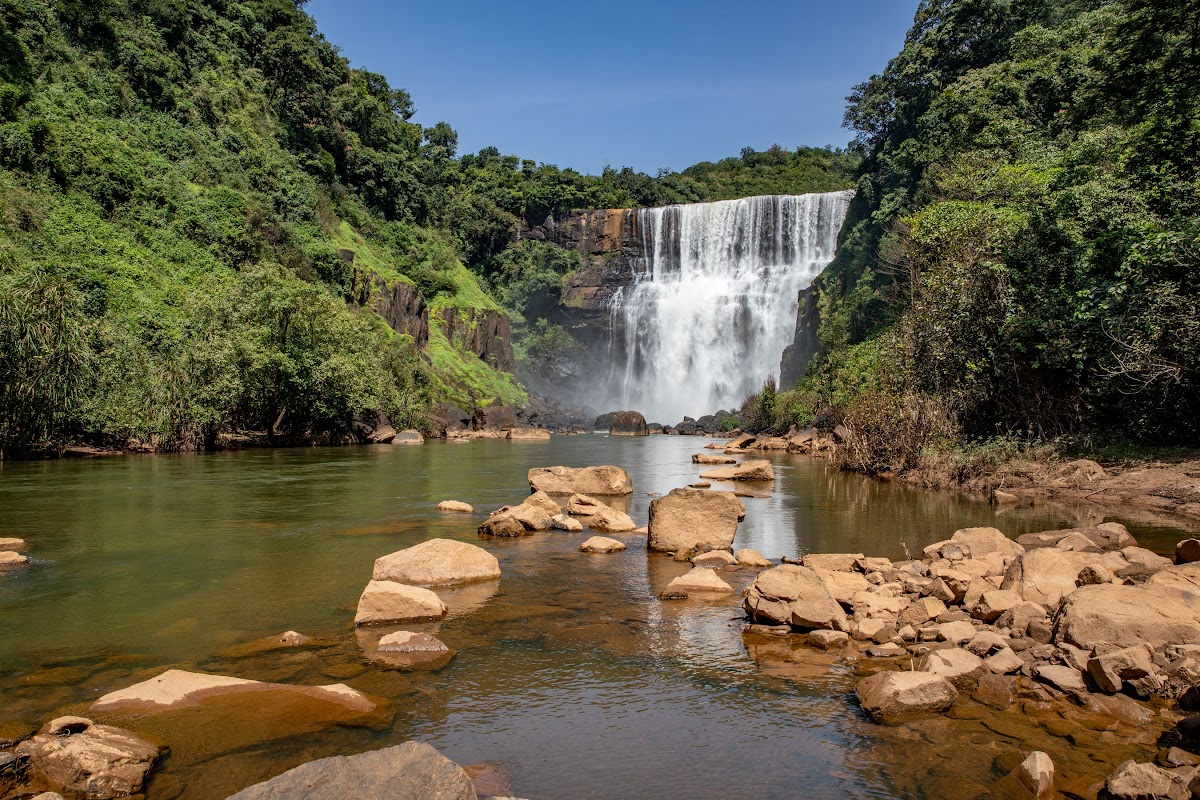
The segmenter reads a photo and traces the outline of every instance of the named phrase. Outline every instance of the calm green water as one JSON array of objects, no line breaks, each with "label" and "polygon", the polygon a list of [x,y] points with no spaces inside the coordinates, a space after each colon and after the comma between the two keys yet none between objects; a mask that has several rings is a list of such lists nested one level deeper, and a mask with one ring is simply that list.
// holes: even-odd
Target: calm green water
[{"label": "calm green water", "polygon": [[[584,535],[553,533],[481,544],[499,556],[504,574],[498,592],[473,612],[446,620],[437,632],[459,655],[438,673],[395,673],[363,662],[351,623],[355,604],[377,557],[435,536],[477,542],[474,529],[486,512],[527,495],[526,472],[531,466],[617,464],[629,470],[636,489],[626,508],[643,525],[650,497],[696,480],[699,470],[689,459],[707,440],[672,436],[629,440],[587,435],[540,442],[475,441],[469,444],[265,451],[6,464],[0,472],[0,536],[21,536],[31,543],[32,565],[0,576],[0,727],[35,726],[63,710],[83,711],[95,697],[172,666],[296,683],[344,682],[396,702],[396,720],[382,729],[338,729],[226,751],[177,745],[148,788],[149,798],[217,798],[308,759],[420,738],[460,763],[496,762],[510,774],[516,793],[541,800],[566,797],[896,797],[905,772],[850,703],[854,670],[827,657],[743,638],[736,601],[660,603],[657,591],[685,568],[662,556],[648,557],[633,536],[625,553],[588,557],[576,551]],[[902,556],[967,525],[996,525],[1011,535],[1077,523],[1070,510],[1019,510],[999,516],[989,507],[957,497],[926,493],[833,472],[822,460],[775,455],[778,479],[770,499],[751,499],[735,545],[755,547],[771,558],[817,551]],[[222,648],[289,629],[330,639],[327,649],[238,659],[217,654]],[[1132,527],[1146,545],[1167,550],[1181,531]],[[440,499],[467,500],[481,513],[455,516],[433,510]],[[739,587],[753,574],[733,573]]]}]

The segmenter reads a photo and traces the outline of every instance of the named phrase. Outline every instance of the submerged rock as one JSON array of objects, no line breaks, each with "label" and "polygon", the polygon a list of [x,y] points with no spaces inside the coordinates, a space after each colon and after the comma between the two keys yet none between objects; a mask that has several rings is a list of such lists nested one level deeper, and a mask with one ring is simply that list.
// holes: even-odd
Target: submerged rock
[{"label": "submerged rock", "polygon": [[675,489],[666,495],[650,502],[647,546],[648,550],[658,552],[692,551],[699,547],[705,549],[730,549],[736,534],[738,523],[745,516],[745,506],[728,492],[716,492],[700,489]]},{"label": "submerged rock", "polygon": [[889,671],[877,673],[862,680],[856,685],[856,692],[861,706],[876,722],[897,723],[918,716],[942,712],[951,706],[958,697],[958,692],[946,677],[925,672],[905,672]]},{"label": "submerged rock", "polygon": [[526,535],[528,531],[523,523],[510,515],[491,516],[477,528],[477,535],[482,538],[505,537],[518,537]]},{"label": "submerged rock", "polygon": [[501,576],[499,563],[495,556],[478,546],[454,540],[435,538],[381,557],[375,563],[372,578],[377,581],[391,581],[404,584],[424,586],[441,586],[497,579]]},{"label": "submerged rock", "polygon": [[37,735],[18,744],[15,754],[29,759],[30,766],[44,782],[58,789],[79,794],[93,800],[121,797],[140,792],[147,776],[163,748],[156,743],[123,729],[94,723],[90,720],[78,717],[67,717],[52,721]]},{"label": "submerged rock", "polygon": [[435,670],[444,667],[456,653],[431,634],[404,630],[390,633],[380,637],[373,648],[363,648],[371,660],[401,669],[420,669]]},{"label": "submerged rock", "polygon": [[448,609],[436,594],[430,590],[390,581],[371,580],[360,597],[355,620],[355,625],[396,623],[419,621],[437,620],[446,616]]},{"label": "submerged rock", "polygon": [[715,455],[704,453],[697,453],[692,455],[692,462],[696,464],[707,465],[731,465],[737,463],[737,459],[729,456],[719,455]]},{"label": "submerged rock", "polygon": [[475,510],[473,506],[462,501],[448,500],[438,502],[437,509],[443,511],[463,513],[473,513]]},{"label": "submerged rock", "polygon": [[506,439],[510,440],[525,441],[548,441],[552,438],[550,431],[544,429],[532,427],[518,426],[509,429],[506,433]]},{"label": "submerged rock", "polygon": [[226,676],[172,669],[150,679],[104,695],[91,705],[92,713],[131,713],[146,714],[193,706],[216,697],[227,696],[243,696],[248,693],[279,692],[302,696],[358,712],[371,712],[377,705],[363,694],[341,684],[322,686],[298,686],[262,682]]},{"label": "submerged rock", "polygon": [[702,567],[695,567],[688,572],[673,579],[666,587],[664,594],[683,593],[687,595],[694,593],[732,593],[734,588],[718,576],[714,570]]},{"label": "submerged rock", "polygon": [[419,431],[413,430],[405,430],[395,434],[391,441],[393,445],[417,445],[425,443],[424,437]]},{"label": "submerged rock", "polygon": [[552,494],[621,495],[632,494],[633,486],[628,474],[624,469],[614,466],[596,466],[577,468],[556,466],[545,468],[533,468],[528,471],[528,480],[532,491],[540,490]]},{"label": "submerged rock", "polygon": [[408,742],[401,745],[351,756],[335,756],[306,763],[267,781],[247,788],[231,796],[228,800],[306,800],[317,795],[324,800],[400,800],[407,798],[426,800],[477,800],[475,789],[467,773],[426,743]]},{"label": "submerged rock", "polygon": [[588,553],[613,553],[625,550],[626,546],[624,543],[610,538],[598,536],[592,536],[580,545],[580,551]]},{"label": "submerged rock", "polygon": [[1024,789],[1034,798],[1041,798],[1049,796],[1053,792],[1055,771],[1053,762],[1045,752],[1036,751],[1029,754],[1011,774]]}]

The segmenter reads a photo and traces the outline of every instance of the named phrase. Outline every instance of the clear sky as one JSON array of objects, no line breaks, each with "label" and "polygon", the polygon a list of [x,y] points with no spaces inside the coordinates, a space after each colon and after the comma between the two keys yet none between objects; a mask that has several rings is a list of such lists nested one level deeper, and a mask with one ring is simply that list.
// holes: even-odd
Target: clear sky
[{"label": "clear sky", "polygon": [[844,99],[854,85],[879,72],[900,48],[919,0],[724,0],[661,1],[649,0],[616,3],[483,0],[458,1],[310,0],[307,7],[321,30],[357,66],[377,71],[413,95],[420,124],[447,121],[459,134],[460,154],[493,145],[505,152],[594,174],[607,164],[650,172],[735,155],[744,147],[846,145],[851,134],[841,127]]}]

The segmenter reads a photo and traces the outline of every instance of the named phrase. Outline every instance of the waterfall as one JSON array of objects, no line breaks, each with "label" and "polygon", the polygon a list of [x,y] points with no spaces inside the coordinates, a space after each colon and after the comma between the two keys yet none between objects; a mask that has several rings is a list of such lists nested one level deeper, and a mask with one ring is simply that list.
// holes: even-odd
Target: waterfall
[{"label": "waterfall", "polygon": [[643,249],[631,284],[616,292],[611,301],[610,375],[611,407],[641,410],[648,419],[667,424],[737,406],[769,377],[778,377],[781,354],[793,338],[798,296],[834,257],[837,236],[852,196],[852,191],[790,196],[762,196],[737,200],[639,209],[633,221]]}]

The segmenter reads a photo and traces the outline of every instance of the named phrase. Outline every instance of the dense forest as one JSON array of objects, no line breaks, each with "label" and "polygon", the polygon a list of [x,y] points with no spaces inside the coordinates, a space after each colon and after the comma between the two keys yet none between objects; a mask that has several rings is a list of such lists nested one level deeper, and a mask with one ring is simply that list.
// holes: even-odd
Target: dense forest
[{"label": "dense forest", "polygon": [[845,115],[863,164],[839,256],[819,281],[823,351],[798,390],[755,397],[746,408],[761,423],[783,428],[817,418],[846,425],[850,446],[841,449],[848,466],[875,472],[911,469],[930,448],[999,439],[1023,441],[1063,438],[1085,447],[1111,441],[1190,444],[1200,441],[1200,31],[1200,5],[1182,0],[922,0],[903,49],[882,72],[854,89]]},{"label": "dense forest", "polygon": [[[162,0],[0,0],[0,408],[0,452],[9,456],[45,449],[66,440],[170,449],[209,446],[226,430],[264,431],[276,443],[310,440],[314,434],[345,435],[356,418],[382,410],[398,426],[421,426],[430,403],[445,398],[461,403],[522,402],[526,396],[515,380],[447,334],[507,305],[514,311],[532,281],[561,280],[561,254],[515,244],[521,227],[574,208],[621,207],[848,186],[858,157],[822,148],[746,150],[738,157],[650,177],[626,168],[591,176],[487,150],[459,157],[456,132],[447,124],[417,125],[413,99],[379,74],[351,67],[292,0],[169,2]],[[419,289],[430,313],[428,346],[392,329],[371,310],[371,293],[400,283]]]}]

